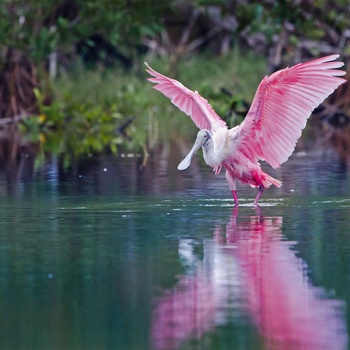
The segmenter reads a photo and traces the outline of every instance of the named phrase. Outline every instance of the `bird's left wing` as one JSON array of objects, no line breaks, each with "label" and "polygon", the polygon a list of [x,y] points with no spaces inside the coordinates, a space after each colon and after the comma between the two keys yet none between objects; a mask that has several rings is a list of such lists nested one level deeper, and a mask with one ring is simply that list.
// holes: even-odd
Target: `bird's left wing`
[{"label": "bird's left wing", "polygon": [[236,151],[242,152],[250,159],[256,161],[257,158],[267,161],[272,167],[277,168],[282,163],[286,161],[292,153],[302,130],[306,126],[306,122],[312,111],[340,85],[347,80],[338,77],[344,75],[345,71],[337,70],[345,64],[336,60],[339,55],[330,55],[278,71],[263,79],[259,86],[247,115],[241,125],[232,130],[236,146]]},{"label": "bird's left wing", "polygon": [[212,132],[222,127],[227,127],[225,122],[216,114],[206,99],[199,95],[197,91],[194,92],[187,88],[182,84],[176,80],[167,77],[155,71],[146,63],[144,64],[148,67],[147,72],[154,77],[147,79],[151,82],[156,84],[154,88],[170,99],[172,103],[189,116],[190,116],[192,120],[199,129],[206,129]]}]

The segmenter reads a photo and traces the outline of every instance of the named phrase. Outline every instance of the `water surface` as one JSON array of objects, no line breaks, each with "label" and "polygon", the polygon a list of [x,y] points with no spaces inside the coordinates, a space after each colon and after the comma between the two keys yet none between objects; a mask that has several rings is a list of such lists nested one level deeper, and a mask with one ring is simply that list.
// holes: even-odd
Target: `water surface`
[{"label": "water surface", "polygon": [[140,158],[98,156],[76,167],[75,171],[62,174],[54,159],[30,176],[14,177],[2,174],[0,181],[0,319],[0,348],[9,349],[347,349],[350,319],[350,219],[349,177],[346,167],[339,165],[336,156],[314,153],[295,155],[278,170],[266,170],[284,183],[281,189],[272,189],[264,193],[259,210],[251,204],[256,194],[253,188],[240,186],[238,190],[241,206],[236,210],[223,174],[216,176],[196,160],[187,172],[178,172],[175,167],[178,160],[152,159],[144,170],[139,170]]}]

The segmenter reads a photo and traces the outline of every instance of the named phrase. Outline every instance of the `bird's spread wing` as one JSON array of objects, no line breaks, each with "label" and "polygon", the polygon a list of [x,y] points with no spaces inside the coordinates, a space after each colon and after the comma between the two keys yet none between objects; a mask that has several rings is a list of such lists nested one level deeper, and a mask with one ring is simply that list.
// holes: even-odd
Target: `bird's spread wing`
[{"label": "bird's spread wing", "polygon": [[187,88],[179,82],[177,80],[171,79],[155,71],[146,63],[144,64],[148,67],[147,72],[154,77],[147,79],[151,82],[157,84],[153,87],[171,100],[171,102],[190,117],[198,128],[202,129],[206,129],[212,132],[221,127],[226,127],[226,123],[217,115],[208,102],[208,101],[198,94],[198,92],[194,92]]},{"label": "bird's spread wing", "polygon": [[249,158],[253,160],[259,159],[267,161],[272,167],[276,168],[288,159],[295,147],[297,141],[301,134],[302,129],[306,126],[306,122],[312,111],[340,85],[347,80],[338,77],[346,73],[337,69],[343,66],[343,62],[335,61],[339,55],[330,55],[275,72],[270,76],[265,77],[259,85],[251,106],[245,119],[240,126],[235,129],[234,135],[237,151],[241,151]]}]

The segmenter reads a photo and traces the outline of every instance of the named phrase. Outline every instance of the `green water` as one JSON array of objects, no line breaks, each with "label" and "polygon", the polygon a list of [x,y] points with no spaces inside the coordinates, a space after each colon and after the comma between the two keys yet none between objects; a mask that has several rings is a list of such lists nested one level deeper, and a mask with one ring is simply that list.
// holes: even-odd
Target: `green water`
[{"label": "green water", "polygon": [[339,166],[334,158],[311,154],[306,156],[295,156],[279,170],[269,172],[284,182],[282,189],[272,189],[264,193],[259,211],[251,205],[256,193],[250,187],[238,187],[241,205],[236,211],[223,174],[217,177],[207,168],[202,168],[195,163],[187,172],[178,172],[174,164],[161,164],[152,160],[146,169],[138,171],[138,160],[105,157],[94,159],[76,169],[74,175],[61,174],[52,163],[29,177],[13,179],[2,174],[0,181],[0,349],[344,349],[348,348],[350,317],[350,182],[347,170]]}]

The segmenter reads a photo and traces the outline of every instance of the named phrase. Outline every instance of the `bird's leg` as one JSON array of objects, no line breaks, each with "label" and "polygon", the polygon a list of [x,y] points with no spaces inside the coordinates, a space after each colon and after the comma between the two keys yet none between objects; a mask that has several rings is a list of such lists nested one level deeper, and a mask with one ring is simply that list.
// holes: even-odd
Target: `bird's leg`
[{"label": "bird's leg", "polygon": [[254,205],[258,205],[258,202],[265,188],[264,187],[260,185],[258,189],[258,193],[253,203]]},{"label": "bird's leg", "polygon": [[234,199],[235,205],[236,206],[240,205],[239,204],[238,197],[236,191],[237,190],[232,190],[232,194]]},{"label": "bird's leg", "polygon": [[229,186],[230,186],[231,192],[232,190],[232,195],[235,202],[235,206],[238,207],[239,203],[238,204],[238,199],[236,189],[236,179],[232,176],[231,172],[226,169],[226,173],[225,176]]},{"label": "bird's leg", "polygon": [[236,190],[236,180],[230,172],[231,171],[226,170],[225,176],[230,188],[231,189],[235,204],[235,206],[238,206],[239,204],[237,195]]}]

